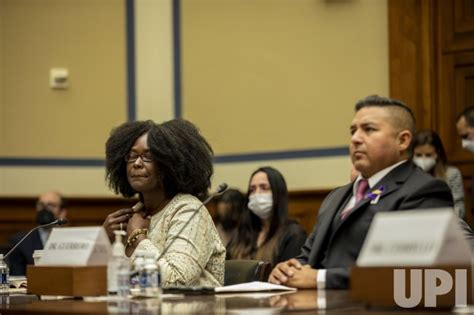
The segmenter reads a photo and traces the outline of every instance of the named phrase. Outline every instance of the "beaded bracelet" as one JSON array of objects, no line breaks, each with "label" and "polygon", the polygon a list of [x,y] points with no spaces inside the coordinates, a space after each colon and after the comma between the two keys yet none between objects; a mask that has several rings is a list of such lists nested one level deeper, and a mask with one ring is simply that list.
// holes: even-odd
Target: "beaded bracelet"
[{"label": "beaded bracelet", "polygon": [[148,229],[144,228],[140,229],[135,229],[129,236],[126,243],[127,247],[130,246],[132,246],[139,236],[143,234],[146,237],[148,233]]}]

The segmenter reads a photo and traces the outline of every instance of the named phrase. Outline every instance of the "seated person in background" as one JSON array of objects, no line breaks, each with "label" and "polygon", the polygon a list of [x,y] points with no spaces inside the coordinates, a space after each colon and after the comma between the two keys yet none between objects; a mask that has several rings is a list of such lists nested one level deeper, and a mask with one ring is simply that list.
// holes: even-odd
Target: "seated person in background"
[{"label": "seated person in background", "polygon": [[[213,172],[212,157],[213,152],[210,146],[193,124],[185,120],[176,119],[160,124],[149,121],[140,121],[126,122],[113,130],[106,144],[106,177],[111,188],[125,197],[132,197],[138,194],[140,201],[144,204],[143,211],[134,213],[132,209],[122,209],[108,215],[103,225],[112,240],[113,231],[122,227],[127,230],[128,238],[126,246],[126,254],[133,257],[135,249],[153,253],[160,263],[162,275],[162,286],[200,286],[215,287],[223,285],[224,277],[225,251],[208,210],[200,202],[207,197]],[[168,250],[163,255],[163,249],[169,245]]]},{"label": "seated person in background", "polygon": [[465,213],[464,200],[464,190],[462,177],[458,168],[447,164],[447,157],[441,140],[437,133],[431,130],[424,130],[417,133],[414,138],[413,145],[413,152],[412,156],[413,162],[429,174],[446,182],[450,188],[454,201],[454,209],[459,217],[464,218]]},{"label": "seated person in background", "polygon": [[305,240],[306,234],[302,227],[294,221],[288,219],[288,195],[286,183],[280,172],[273,168],[269,167],[262,167],[255,171],[251,176],[247,194],[248,200],[248,209],[244,209],[237,231],[232,237],[227,247],[227,259],[254,259],[272,263],[273,265],[298,255],[301,247]]},{"label": "seated person in background", "polygon": [[[46,228],[41,228],[35,231],[16,248],[9,256],[7,260],[10,270],[10,275],[26,275],[26,266],[34,263],[32,256],[35,250],[39,250],[43,248],[51,232],[52,227],[48,227]],[[36,222],[38,225],[42,225],[50,223],[60,218],[65,219],[67,214],[66,201],[58,192],[50,191],[39,196],[36,205]],[[23,232],[14,235],[10,241],[10,249],[14,246],[25,236],[27,232]]]},{"label": "seated person in background", "polygon": [[238,225],[240,217],[246,206],[245,203],[246,199],[244,195],[238,190],[234,189],[227,189],[223,194],[216,198],[216,214],[214,220],[218,233],[225,247],[228,243],[232,235],[236,229]]},{"label": "seated person in background", "polygon": [[[410,149],[415,127],[415,120],[411,109],[399,101],[374,95],[366,98],[358,102],[355,107],[355,115],[350,126],[351,139],[350,146],[350,153],[353,164],[360,174],[355,181],[334,190],[327,196],[321,205],[315,227],[303,246],[298,257],[279,264],[273,269],[269,278],[270,282],[298,288],[342,289],[348,288],[350,269],[356,262],[370,225],[376,213],[383,211],[394,211],[443,207],[454,207],[450,190],[446,183],[429,175],[414,165],[410,158]],[[458,221],[468,239],[472,240],[472,231],[462,219]],[[366,193],[380,191],[377,203],[371,194]]]},{"label": "seated person in background", "polygon": [[469,106],[464,109],[456,118],[456,127],[458,134],[461,139],[462,148],[474,154],[474,106]]}]

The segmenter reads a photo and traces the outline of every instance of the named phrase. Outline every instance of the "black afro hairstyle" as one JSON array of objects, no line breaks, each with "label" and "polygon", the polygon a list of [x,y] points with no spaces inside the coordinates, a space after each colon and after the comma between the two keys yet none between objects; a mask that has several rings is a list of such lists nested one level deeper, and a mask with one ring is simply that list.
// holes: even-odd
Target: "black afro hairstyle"
[{"label": "black afro hairstyle", "polygon": [[148,145],[157,167],[158,175],[162,183],[166,197],[171,198],[179,193],[191,194],[203,200],[207,196],[213,172],[213,166],[212,162],[213,152],[211,147],[208,143],[200,134],[198,129],[190,122],[183,119],[175,119],[157,125],[152,120],[127,122],[113,129],[106,145],[106,179],[110,188],[126,197],[132,197],[137,193],[130,185],[127,179],[127,164],[125,158],[138,138],[144,134],[148,133]]}]

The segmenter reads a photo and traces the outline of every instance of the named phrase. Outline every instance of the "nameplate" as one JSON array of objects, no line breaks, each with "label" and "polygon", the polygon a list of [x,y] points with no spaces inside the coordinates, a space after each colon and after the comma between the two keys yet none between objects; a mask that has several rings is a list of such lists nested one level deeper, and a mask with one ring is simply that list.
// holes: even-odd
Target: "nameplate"
[{"label": "nameplate", "polygon": [[44,248],[43,254],[38,264],[40,266],[95,266],[106,265],[111,252],[111,245],[103,227],[71,227],[69,228],[54,228]]},{"label": "nameplate", "polygon": [[405,211],[380,212],[374,218],[371,225],[357,261],[357,266],[418,266],[470,264],[471,260],[471,251],[459,224],[459,219],[451,208],[424,210],[422,209]]}]

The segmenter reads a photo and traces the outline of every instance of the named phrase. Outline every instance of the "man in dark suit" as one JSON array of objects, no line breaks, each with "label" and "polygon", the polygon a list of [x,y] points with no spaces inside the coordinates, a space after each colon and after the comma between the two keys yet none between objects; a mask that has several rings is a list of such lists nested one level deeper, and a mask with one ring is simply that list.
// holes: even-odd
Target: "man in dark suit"
[{"label": "man in dark suit", "polygon": [[[43,249],[52,228],[42,228],[35,231],[16,248],[7,259],[10,270],[10,275],[26,275],[26,266],[33,263],[32,255],[35,250]],[[57,192],[51,191],[40,195],[36,204],[36,220],[38,225],[48,224],[59,218],[65,219],[67,212],[65,199]],[[10,249],[21,240],[27,233],[23,232],[14,235],[10,241]]]},{"label": "man in dark suit", "polygon": [[[370,96],[356,103],[355,115],[350,127],[351,136],[350,153],[353,164],[360,173],[354,182],[334,190],[325,199],[320,209],[316,225],[302,248],[300,256],[277,265],[273,270],[269,278],[269,282],[300,288],[347,288],[350,268],[356,261],[373,218],[377,212],[442,207],[453,207],[453,201],[449,188],[444,182],[432,177],[418,168],[409,160],[411,143],[415,127],[415,121],[412,111],[400,101],[376,96]],[[472,233],[467,225],[463,222],[466,233],[471,238]]]}]

